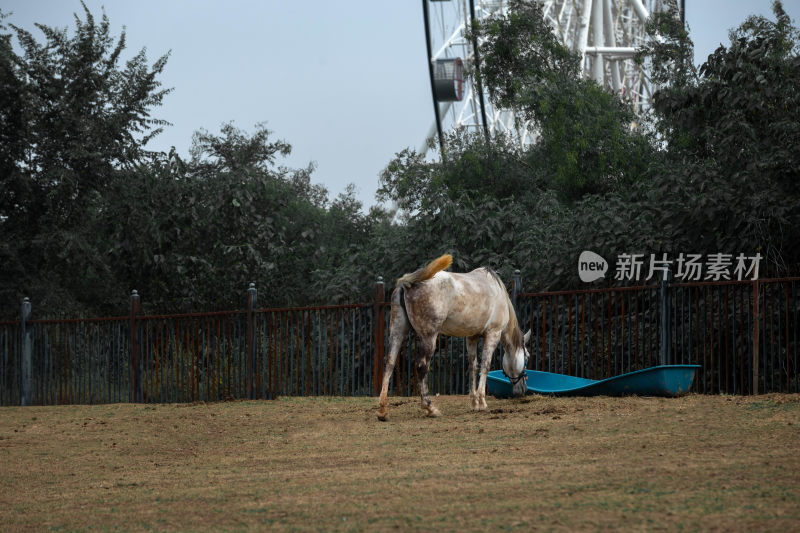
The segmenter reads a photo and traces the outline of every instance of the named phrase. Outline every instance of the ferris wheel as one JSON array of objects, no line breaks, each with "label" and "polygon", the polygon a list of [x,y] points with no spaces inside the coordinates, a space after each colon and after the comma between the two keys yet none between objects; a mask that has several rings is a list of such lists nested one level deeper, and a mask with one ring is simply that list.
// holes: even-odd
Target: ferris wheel
[{"label": "ferris wheel", "polygon": [[[476,59],[475,52],[478,43],[466,38],[472,22],[506,14],[509,2],[502,0],[422,0],[435,119],[426,137],[423,152],[430,146],[429,140],[438,138],[440,146],[443,132],[461,128],[492,135],[500,133],[509,135],[524,147],[535,140],[535,133],[513,111],[494,108],[475,79],[464,76]],[[562,43],[582,56],[581,72],[629,101],[637,115],[649,108],[653,88],[644,68],[633,61],[635,51],[645,40],[645,23],[651,13],[662,9],[663,0],[540,0],[545,17]]]}]

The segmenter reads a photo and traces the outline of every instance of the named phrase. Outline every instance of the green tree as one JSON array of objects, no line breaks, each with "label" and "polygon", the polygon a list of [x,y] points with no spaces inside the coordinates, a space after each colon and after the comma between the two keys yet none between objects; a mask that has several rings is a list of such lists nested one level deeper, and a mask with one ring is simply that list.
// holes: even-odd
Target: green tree
[{"label": "green tree", "polygon": [[[784,269],[800,262],[800,209],[797,196],[798,121],[797,33],[777,2],[775,20],[752,17],[731,33],[731,45],[718,49],[699,70],[694,68],[691,42],[674,9],[655,15],[649,27],[654,37],[639,57],[649,62],[660,89],[655,95],[654,126],[646,123],[643,131],[656,131],[655,137],[630,129],[632,117],[617,98],[591,82],[577,79],[573,64],[542,21],[538,2],[515,2],[509,16],[491,21],[479,29],[484,40],[484,80],[493,90],[494,104],[517,109],[539,129],[539,140],[528,149],[514,152],[493,139],[487,149],[461,135],[449,137],[446,162],[428,161],[415,152],[405,151],[391,162],[383,176],[381,194],[409,211],[404,224],[398,228],[399,241],[416,243],[405,255],[415,257],[408,265],[389,265],[387,270],[400,273],[419,264],[437,252],[450,251],[465,261],[457,269],[489,264],[501,270],[513,265],[522,269],[527,288],[566,287],[579,285],[574,264],[581,250],[592,249],[611,259],[621,252],[667,253],[674,258],[680,253],[761,253],[773,265]],[[511,189],[514,194],[492,194]]]},{"label": "green tree", "polygon": [[483,195],[498,199],[526,197],[532,190],[543,186],[537,162],[525,151],[505,137],[499,135],[488,141],[481,135],[457,131],[445,137],[447,158],[441,161],[426,160],[424,155],[408,148],[399,152],[381,173],[377,198],[382,201],[390,201],[408,212],[420,210],[427,211],[444,199],[455,200],[465,193]]},{"label": "green tree", "polygon": [[773,6],[775,20],[759,16],[750,17],[730,33],[730,44],[718,48],[696,72],[689,65],[692,47],[686,31],[676,22],[676,10],[656,15],[648,28],[653,37],[643,51],[652,61],[663,87],[654,94],[654,107],[662,137],[668,147],[666,163],[656,186],[663,198],[662,206],[672,205],[673,211],[664,213],[665,219],[683,220],[684,240],[704,242],[709,248],[723,242],[728,246],[753,253],[759,249],[774,265],[784,268],[800,263],[800,217],[800,93],[800,35],[778,1]]},{"label": "green tree", "polygon": [[330,203],[326,189],[310,182],[313,166],[292,170],[280,164],[280,159],[292,150],[287,142],[274,139],[272,133],[261,123],[250,133],[225,123],[218,134],[202,130],[193,137],[192,158],[185,165],[185,173],[176,173],[165,157],[158,157],[117,181],[106,200],[105,218],[97,219],[96,228],[109,228],[102,241],[112,243],[111,266],[117,278],[140,290],[146,310],[165,312],[241,308],[244,291],[250,282],[256,282],[261,306],[288,306],[352,300],[356,294],[363,294],[370,283],[350,276],[329,277],[325,274],[351,264],[353,248],[359,248],[370,235],[374,215],[364,215],[352,186]]},{"label": "green tree", "polygon": [[[16,69],[16,56],[13,49],[11,35],[6,33],[7,27],[2,23],[7,16],[0,11],[0,85],[2,89],[0,93],[0,176],[12,176],[15,170],[16,164],[24,159],[25,146],[24,139],[26,127],[24,99],[24,92],[25,86]],[[1,193],[2,206],[10,205],[13,200],[21,195],[20,183],[7,182]]]},{"label": "green tree", "polygon": [[524,0],[511,0],[508,16],[494,17],[476,30],[482,41],[480,53],[482,77],[496,106],[513,109],[527,120],[533,135],[540,138],[534,147],[540,173],[548,177],[549,183],[563,201],[576,201],[586,194],[604,192],[627,186],[644,177],[654,151],[649,138],[631,127],[634,119],[630,106],[594,82],[580,77],[580,57],[560,43],[543,16],[543,9],[539,2]]},{"label": "green tree", "polygon": [[140,291],[148,310],[166,311],[241,308],[241,296],[249,282],[257,282],[262,302],[278,305],[296,303],[306,296],[300,277],[301,262],[316,253],[315,230],[322,225],[326,192],[318,186],[310,186],[310,169],[291,170],[278,166],[278,158],[290,154],[291,146],[284,141],[271,139],[272,133],[260,124],[251,135],[231,124],[223,124],[219,135],[203,130],[195,134],[191,150],[192,158],[185,166],[185,173],[177,174],[163,156],[118,179],[106,199],[108,218],[98,225],[110,230],[103,240],[113,244],[112,262],[115,275]]},{"label": "green tree", "polygon": [[[84,20],[76,15],[74,33],[37,24],[45,39],[41,43],[28,31],[10,24],[12,35],[4,25],[0,39],[0,72],[4,85],[0,100],[2,123],[0,226],[3,236],[4,277],[0,286],[0,299],[15,307],[23,293],[44,305],[58,301],[63,308],[93,299],[109,274],[102,252],[95,247],[86,222],[102,209],[100,198],[121,169],[141,163],[146,142],[166,123],[150,116],[151,109],[159,105],[169,90],[161,88],[158,76],[167,64],[165,55],[149,67],[144,49],[121,66],[121,57],[125,47],[125,32],[117,39],[112,36],[109,21],[104,14],[99,24],[84,4]],[[17,56],[10,44],[15,36],[23,53]]]}]

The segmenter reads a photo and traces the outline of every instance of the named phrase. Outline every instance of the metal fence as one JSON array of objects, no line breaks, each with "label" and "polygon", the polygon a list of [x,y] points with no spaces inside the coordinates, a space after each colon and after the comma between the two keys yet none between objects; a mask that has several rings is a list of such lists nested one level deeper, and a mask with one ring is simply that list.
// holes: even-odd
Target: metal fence
[{"label": "metal fence", "polygon": [[601,379],[662,364],[701,364],[693,386],[695,392],[710,393],[751,394],[761,392],[799,392],[798,369],[800,315],[799,278],[781,278],[755,281],[672,283],[644,286],[526,294],[517,296],[517,308],[523,328],[532,330],[532,354],[530,368],[594,379]]},{"label": "metal fence", "polygon": [[[388,349],[389,309],[383,282],[378,281],[373,303],[279,309],[258,307],[255,286],[247,291],[247,309],[229,312],[141,316],[138,295],[133,292],[129,316],[78,320],[30,320],[30,304],[23,304],[21,321],[0,323],[0,401],[1,405],[127,402],[184,402],[276,397],[282,395],[374,395],[379,391],[384,355]],[[797,392],[800,318],[799,277],[740,282],[681,283],[525,294],[517,277],[511,289],[521,326],[532,331],[529,368],[599,379],[661,364],[701,364],[693,390],[702,393]],[[469,366],[464,339],[440,336],[428,376],[430,391],[443,394],[467,394]],[[398,359],[390,389],[391,395],[416,395],[414,361],[417,349],[413,331]],[[492,368],[499,368],[503,350],[495,351]]]},{"label": "metal fence", "polygon": [[84,320],[53,320],[29,321],[24,328],[20,323],[0,323],[0,405],[37,404],[108,403],[128,400],[129,383],[128,374],[129,332],[126,317]]},{"label": "metal fence", "polygon": [[250,398],[273,398],[280,395],[369,395],[372,388],[371,361],[375,346],[371,343],[372,320],[372,304],[281,309],[255,309],[250,311],[138,317],[136,321],[137,337],[133,352],[138,360],[132,364],[137,371],[133,381],[134,398],[140,402],[177,402],[210,401]]},{"label": "metal fence", "polygon": [[250,286],[246,311],[141,316],[139,295],[133,291],[129,316],[97,319],[59,320],[29,320],[30,304],[23,304],[23,320],[16,322],[0,322],[0,405],[16,405],[127,402],[191,402],[275,397],[281,395],[371,395],[374,387],[376,309],[383,316],[384,305],[374,303],[296,308],[258,308],[256,289]]}]

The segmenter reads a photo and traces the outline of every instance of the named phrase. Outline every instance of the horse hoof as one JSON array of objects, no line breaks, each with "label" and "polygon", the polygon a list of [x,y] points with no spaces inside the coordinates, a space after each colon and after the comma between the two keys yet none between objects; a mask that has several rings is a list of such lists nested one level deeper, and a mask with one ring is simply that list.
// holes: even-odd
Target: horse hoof
[{"label": "horse hoof", "polygon": [[377,417],[379,421],[383,421],[384,422],[388,420],[388,413],[384,411],[380,411],[377,413]]},{"label": "horse hoof", "polygon": [[433,418],[441,417],[441,413],[438,409],[434,408],[431,408],[428,412],[427,416]]}]

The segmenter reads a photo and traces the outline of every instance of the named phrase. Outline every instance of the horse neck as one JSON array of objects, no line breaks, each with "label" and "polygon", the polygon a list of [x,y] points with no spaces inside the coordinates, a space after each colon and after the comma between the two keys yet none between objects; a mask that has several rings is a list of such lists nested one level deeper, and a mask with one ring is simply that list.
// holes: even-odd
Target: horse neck
[{"label": "horse neck", "polygon": [[513,340],[516,335],[523,336],[518,324],[514,321],[509,320],[501,334],[501,340],[504,346],[504,349],[510,352],[514,350],[516,346]]}]

